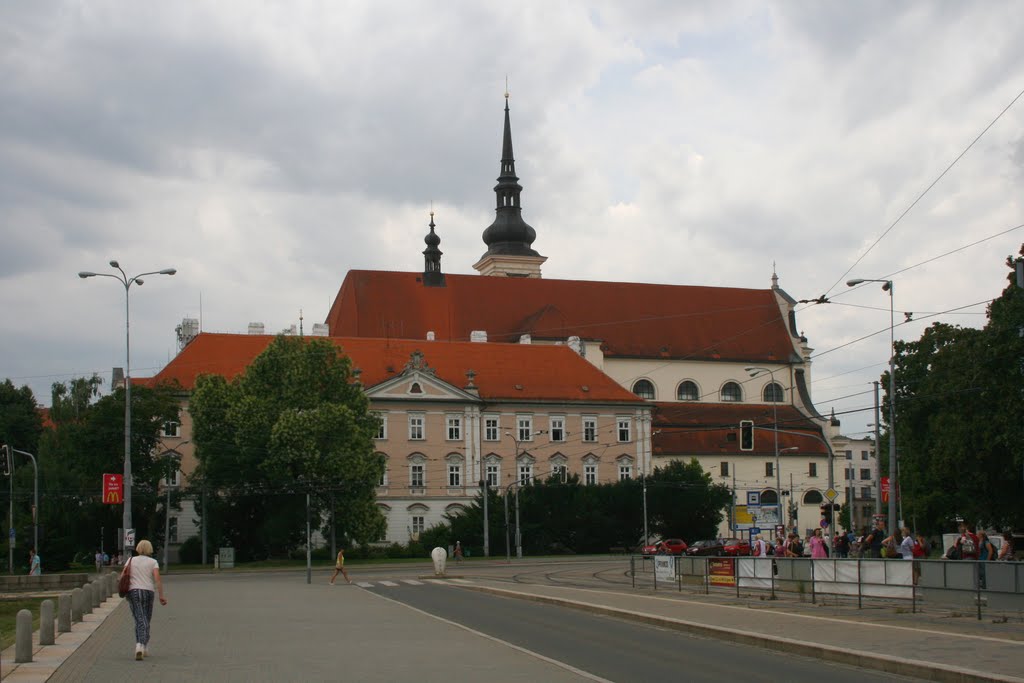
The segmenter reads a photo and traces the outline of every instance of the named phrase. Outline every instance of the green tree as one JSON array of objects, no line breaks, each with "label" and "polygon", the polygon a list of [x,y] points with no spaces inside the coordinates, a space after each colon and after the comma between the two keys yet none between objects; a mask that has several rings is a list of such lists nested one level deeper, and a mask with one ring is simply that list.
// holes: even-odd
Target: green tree
[{"label": "green tree", "polygon": [[680,537],[689,542],[696,540],[715,537],[728,507],[732,502],[732,493],[730,488],[722,484],[713,484],[711,475],[704,471],[695,458],[689,462],[675,461],[656,469],[648,479],[648,494],[649,526],[652,531],[664,537]]},{"label": "green tree", "polygon": [[207,492],[207,523],[214,541],[233,544],[239,559],[283,557],[304,542],[305,493],[310,493],[313,519],[327,521],[333,504],[339,537],[363,543],[381,537],[385,520],[375,505],[374,486],[383,472],[383,461],[374,453],[372,440],[379,426],[359,385],[353,381],[350,361],[330,340],[279,336],[253,361],[244,374],[230,382],[219,376],[198,377],[189,407],[193,418],[193,439],[199,464],[193,483]]},{"label": "green tree", "polygon": [[[122,472],[124,459],[124,390],[120,389],[111,395],[98,397],[99,378],[76,378],[67,383],[53,385],[52,428],[45,430],[39,443],[40,491],[40,550],[46,567],[52,569],[64,568],[78,555],[91,556],[99,546],[102,530],[105,549],[109,552],[117,546],[117,530],[122,526],[122,506],[103,504],[101,498],[102,474]],[[159,544],[162,534],[162,513],[157,513],[157,490],[160,480],[166,473],[166,461],[161,457],[160,430],[165,421],[178,419],[177,398],[167,390],[136,386],[132,392],[132,426],[131,455],[133,475],[133,521],[139,538],[149,538]],[[22,467],[17,486],[31,492],[31,472]]]},{"label": "green tree", "polygon": [[[952,529],[957,518],[999,528],[1024,526],[1024,507],[1019,503],[1024,495],[1024,450],[1020,446],[1019,429],[1024,420],[1024,302],[1024,291],[1015,286],[1012,276],[1013,259],[1008,257],[1009,281],[999,298],[989,306],[987,326],[977,329],[936,323],[925,330],[918,341],[896,342],[896,420],[899,475],[905,517],[930,534]],[[888,372],[883,377],[883,386],[888,386]],[[888,394],[883,414],[888,415]]]}]

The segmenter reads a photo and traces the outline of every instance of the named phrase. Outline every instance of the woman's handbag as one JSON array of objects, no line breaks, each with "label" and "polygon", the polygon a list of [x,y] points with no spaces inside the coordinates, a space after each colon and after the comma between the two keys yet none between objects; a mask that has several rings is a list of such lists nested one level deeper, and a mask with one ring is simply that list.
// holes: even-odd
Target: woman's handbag
[{"label": "woman's handbag", "polygon": [[119,596],[123,598],[126,597],[130,589],[131,574],[130,569],[131,559],[129,559],[119,578],[118,591]]}]

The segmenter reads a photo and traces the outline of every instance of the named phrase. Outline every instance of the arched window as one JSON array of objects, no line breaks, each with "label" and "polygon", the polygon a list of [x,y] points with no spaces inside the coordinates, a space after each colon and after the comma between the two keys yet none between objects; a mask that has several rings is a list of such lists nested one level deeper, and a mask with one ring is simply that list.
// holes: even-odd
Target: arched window
[{"label": "arched window", "polygon": [[742,389],[738,383],[731,381],[724,384],[721,389],[721,400],[724,402],[742,402]]},{"label": "arched window", "polygon": [[776,491],[773,489],[767,489],[762,491],[760,497],[760,501],[762,505],[778,505],[778,497]]},{"label": "arched window", "polygon": [[646,400],[655,400],[655,392],[653,384],[648,379],[640,379],[634,383],[632,391],[639,397]]},{"label": "arched window", "polygon": [[778,383],[772,382],[764,386],[763,397],[764,402],[784,402],[784,395],[782,387]]},{"label": "arched window", "polygon": [[803,497],[803,503],[806,505],[819,505],[823,503],[824,499],[821,493],[816,490],[808,490]]},{"label": "arched window", "polygon": [[699,389],[695,382],[687,380],[680,384],[677,390],[677,399],[680,401],[698,401],[700,396]]}]

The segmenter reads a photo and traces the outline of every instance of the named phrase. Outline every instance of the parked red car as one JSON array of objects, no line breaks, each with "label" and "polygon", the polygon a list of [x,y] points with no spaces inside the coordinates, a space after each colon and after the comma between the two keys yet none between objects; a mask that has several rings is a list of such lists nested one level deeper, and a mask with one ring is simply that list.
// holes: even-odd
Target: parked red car
[{"label": "parked red car", "polygon": [[747,556],[751,554],[751,547],[748,541],[736,538],[726,538],[722,540],[722,554],[726,556]]},{"label": "parked red car", "polygon": [[684,554],[687,548],[687,544],[681,539],[674,538],[661,540],[651,545],[644,546],[642,550],[643,555],[665,554],[680,555]]}]

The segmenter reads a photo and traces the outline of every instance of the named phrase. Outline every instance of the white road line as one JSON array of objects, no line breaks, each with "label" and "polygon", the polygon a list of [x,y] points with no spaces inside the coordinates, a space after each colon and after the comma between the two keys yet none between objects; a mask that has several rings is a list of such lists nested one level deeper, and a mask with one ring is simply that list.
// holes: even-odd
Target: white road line
[{"label": "white road line", "polygon": [[[600,683],[614,683],[611,681],[525,648],[516,645],[450,620],[441,617],[385,596],[379,593],[370,593],[378,598],[392,602],[396,604],[452,626],[462,629],[468,632],[523,653],[573,673],[586,679]],[[433,581],[437,583],[447,583],[443,581]]]},{"label": "white road line", "polygon": [[396,583],[391,581],[381,580],[383,581],[379,581],[380,585],[391,587],[396,587],[399,585]]},{"label": "white road line", "polygon": [[372,588],[373,584],[369,582],[356,582],[356,586],[363,588]]},{"label": "white road line", "polygon": [[420,585],[424,585],[423,582],[415,580],[409,579],[403,579],[402,582],[409,585],[414,585],[418,586]]}]

